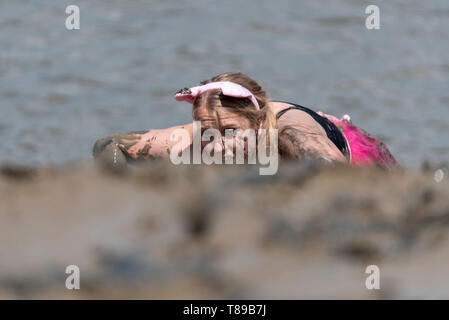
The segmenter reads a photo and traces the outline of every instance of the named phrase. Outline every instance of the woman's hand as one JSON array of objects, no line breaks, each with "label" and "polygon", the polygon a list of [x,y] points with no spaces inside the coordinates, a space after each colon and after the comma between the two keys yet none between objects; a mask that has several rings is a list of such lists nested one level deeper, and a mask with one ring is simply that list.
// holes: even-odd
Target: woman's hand
[{"label": "woman's hand", "polygon": [[[170,136],[173,131],[177,129],[185,129],[190,136],[190,142],[192,139],[192,124],[186,124],[165,129],[161,129],[144,131],[138,131],[114,135],[97,140],[94,146],[93,151],[94,158],[98,159],[102,159],[116,166],[116,165],[124,162],[146,160],[161,158],[170,158],[171,148],[179,141],[171,141]],[[187,145],[183,147],[189,147]]]}]

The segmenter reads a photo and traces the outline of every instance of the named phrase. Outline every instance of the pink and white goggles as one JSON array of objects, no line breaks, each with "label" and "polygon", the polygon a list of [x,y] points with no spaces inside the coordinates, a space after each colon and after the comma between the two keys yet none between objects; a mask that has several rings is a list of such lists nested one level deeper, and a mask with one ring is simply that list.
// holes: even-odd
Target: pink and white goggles
[{"label": "pink and white goggles", "polygon": [[175,93],[175,99],[178,101],[186,101],[192,104],[197,96],[202,93],[209,90],[217,89],[221,89],[223,95],[240,98],[249,98],[254,105],[257,110],[260,110],[259,104],[253,94],[249,90],[242,86],[236,83],[228,81],[222,81],[220,82],[213,82],[203,85],[190,88],[184,88]]}]

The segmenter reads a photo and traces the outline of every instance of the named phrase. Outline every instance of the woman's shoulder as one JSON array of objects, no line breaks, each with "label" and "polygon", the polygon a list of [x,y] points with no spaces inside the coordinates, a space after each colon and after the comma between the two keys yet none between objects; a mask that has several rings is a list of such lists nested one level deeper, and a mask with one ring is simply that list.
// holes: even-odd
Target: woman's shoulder
[{"label": "woman's shoulder", "polygon": [[294,104],[287,102],[283,101],[273,100],[274,101],[270,101],[269,106],[271,110],[275,116],[281,111],[283,110],[294,106]]},{"label": "woman's shoulder", "polygon": [[284,101],[275,100],[270,102],[270,107],[272,111],[276,118],[277,128],[282,131],[283,128],[288,127],[297,127],[306,132],[310,134],[318,134],[322,135],[326,132],[324,130],[315,119],[311,116],[310,112],[314,112],[306,108],[297,104]]}]

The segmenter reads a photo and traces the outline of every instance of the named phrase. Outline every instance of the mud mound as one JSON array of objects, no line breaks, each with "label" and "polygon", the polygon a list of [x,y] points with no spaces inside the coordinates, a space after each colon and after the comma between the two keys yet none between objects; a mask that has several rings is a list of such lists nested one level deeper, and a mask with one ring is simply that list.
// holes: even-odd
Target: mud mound
[{"label": "mud mound", "polygon": [[[34,169],[3,167],[0,174],[0,298],[162,298],[243,298],[247,299],[312,298],[449,298],[449,238],[449,182],[447,178],[437,183],[434,178],[434,171],[406,171],[387,174],[375,169],[359,169],[344,167],[320,168],[308,163],[301,165],[283,164],[276,176],[260,176],[256,167],[218,167],[192,166],[176,167],[166,163],[154,162],[151,166],[116,172],[101,170],[89,165]],[[65,289],[65,268],[69,265],[78,265],[81,276],[81,290]],[[380,290],[367,290],[365,286],[365,268],[372,263],[380,268]]]}]

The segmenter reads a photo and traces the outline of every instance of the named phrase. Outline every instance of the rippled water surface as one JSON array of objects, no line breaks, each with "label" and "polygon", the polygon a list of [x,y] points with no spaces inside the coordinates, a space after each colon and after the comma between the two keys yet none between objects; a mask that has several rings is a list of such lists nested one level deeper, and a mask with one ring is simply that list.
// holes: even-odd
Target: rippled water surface
[{"label": "rippled water surface", "polygon": [[[259,81],[273,99],[287,100],[340,116],[349,113],[356,124],[383,139],[404,166],[417,167],[426,159],[437,163],[449,160],[449,2],[441,0],[425,1],[358,1],[354,0],[298,1],[294,0],[226,1],[194,0],[182,1],[80,0],[66,1],[44,0],[9,0],[0,2],[0,162],[35,165],[64,163],[90,157],[92,144],[99,137],[118,132],[164,127],[192,120],[189,104],[174,102],[173,93],[181,87],[196,85],[200,81],[226,71],[242,71]],[[376,3],[381,9],[381,30],[374,31],[365,29],[365,6]],[[69,31],[65,28],[65,7],[70,4],[78,4],[81,11],[81,30]]]}]

